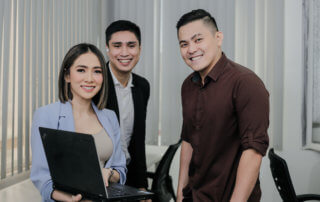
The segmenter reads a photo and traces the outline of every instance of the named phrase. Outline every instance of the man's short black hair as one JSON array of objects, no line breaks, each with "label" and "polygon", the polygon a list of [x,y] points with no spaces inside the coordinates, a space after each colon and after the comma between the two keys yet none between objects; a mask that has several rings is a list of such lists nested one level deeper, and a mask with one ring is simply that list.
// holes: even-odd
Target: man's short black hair
[{"label": "man's short black hair", "polygon": [[141,44],[141,35],[140,28],[134,23],[130,21],[126,20],[119,20],[113,22],[107,27],[105,32],[106,40],[106,45],[109,46],[109,42],[111,38],[112,34],[116,33],[114,32],[125,31],[129,31],[133,33],[137,38],[140,46]]},{"label": "man's short black hair", "polygon": [[196,9],[198,10],[193,10],[183,15],[179,20],[176,25],[177,31],[179,31],[180,27],[185,25],[191,22],[202,19],[204,23],[210,25],[214,28],[215,28],[215,31],[218,31],[218,27],[214,18],[206,11],[202,9]]}]

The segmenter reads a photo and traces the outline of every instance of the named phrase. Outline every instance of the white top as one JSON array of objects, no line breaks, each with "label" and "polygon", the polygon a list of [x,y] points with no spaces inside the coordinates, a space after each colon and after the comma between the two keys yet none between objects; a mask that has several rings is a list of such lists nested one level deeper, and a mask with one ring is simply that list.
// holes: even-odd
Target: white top
[{"label": "white top", "polygon": [[121,145],[122,149],[125,154],[127,166],[130,161],[131,157],[128,151],[128,147],[132,136],[133,131],[134,119],[134,110],[132,94],[131,87],[133,87],[132,80],[132,76],[131,72],[130,75],[128,83],[126,87],[123,86],[118,80],[113,73],[111,69],[110,70],[115,88],[116,94],[119,110],[120,128],[121,136]]}]

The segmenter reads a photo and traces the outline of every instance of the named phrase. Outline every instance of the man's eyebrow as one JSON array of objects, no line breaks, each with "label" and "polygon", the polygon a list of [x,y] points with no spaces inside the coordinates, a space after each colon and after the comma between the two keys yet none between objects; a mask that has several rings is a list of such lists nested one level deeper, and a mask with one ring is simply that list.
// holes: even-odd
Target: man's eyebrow
[{"label": "man's eyebrow", "polygon": [[183,43],[187,43],[187,41],[185,40],[181,40],[180,39],[179,44]]},{"label": "man's eyebrow", "polygon": [[137,42],[135,41],[131,41],[127,42],[127,44],[132,45],[133,44],[137,44]]},{"label": "man's eyebrow", "polygon": [[[198,34],[194,34],[191,38],[192,41],[193,39],[202,35],[201,33],[196,33]],[[179,44],[183,43],[187,43],[187,41],[186,40],[182,40],[178,42],[180,43]]]},{"label": "man's eyebrow", "polygon": [[123,43],[121,42],[112,42],[113,45],[121,45]]},{"label": "man's eyebrow", "polygon": [[200,33],[198,33],[194,35],[191,37],[191,40],[195,39],[193,38],[203,35]]}]

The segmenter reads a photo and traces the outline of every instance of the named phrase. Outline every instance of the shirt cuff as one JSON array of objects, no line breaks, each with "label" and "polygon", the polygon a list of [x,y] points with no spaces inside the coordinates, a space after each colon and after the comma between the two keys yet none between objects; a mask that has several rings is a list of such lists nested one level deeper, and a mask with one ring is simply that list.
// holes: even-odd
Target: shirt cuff
[{"label": "shirt cuff", "polygon": [[243,137],[241,140],[241,144],[242,150],[253,149],[259,153],[263,156],[265,156],[269,145],[269,139],[267,134],[265,133],[257,134],[254,136],[252,132],[247,132],[247,134],[243,136]]},{"label": "shirt cuff", "polygon": [[51,196],[52,196],[53,189],[52,186],[52,181],[47,182],[49,183],[43,185],[42,191],[41,196],[42,194],[43,201],[48,202],[54,202],[54,201]]}]

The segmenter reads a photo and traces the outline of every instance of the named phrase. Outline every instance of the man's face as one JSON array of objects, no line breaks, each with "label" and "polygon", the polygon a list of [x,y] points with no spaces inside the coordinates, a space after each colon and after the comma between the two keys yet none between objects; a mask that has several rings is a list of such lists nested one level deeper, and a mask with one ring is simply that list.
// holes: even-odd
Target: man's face
[{"label": "man's face", "polygon": [[181,55],[187,65],[191,67],[194,71],[198,71],[202,76],[206,76],[219,59],[221,54],[221,48],[223,37],[222,32],[215,31],[208,25],[204,24],[202,20],[196,20],[185,25],[181,27],[178,32],[178,36],[180,48]]},{"label": "man's face", "polygon": [[111,66],[115,69],[113,70],[123,73],[127,73],[131,72],[139,60],[140,54],[140,50],[141,50],[139,42],[136,36],[132,32],[128,31],[120,31],[112,34],[108,46],[109,51],[107,51],[107,54],[109,58]]}]

